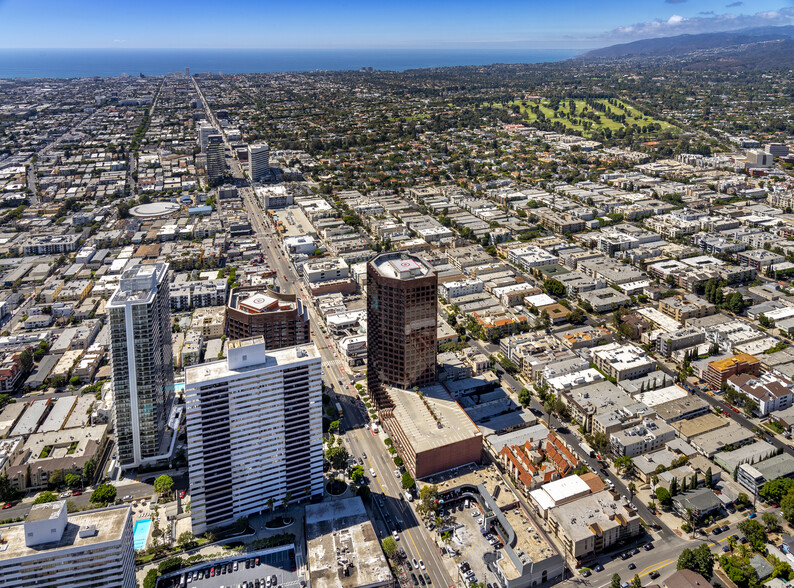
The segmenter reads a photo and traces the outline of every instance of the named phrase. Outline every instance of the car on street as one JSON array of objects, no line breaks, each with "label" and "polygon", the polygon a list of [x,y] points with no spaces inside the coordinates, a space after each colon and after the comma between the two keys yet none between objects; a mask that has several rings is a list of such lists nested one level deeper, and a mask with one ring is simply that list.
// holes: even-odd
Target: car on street
[{"label": "car on street", "polygon": [[14,506],[12,503],[4,503],[2,507],[3,510],[11,508]]},{"label": "car on street", "polygon": [[414,586],[418,586],[419,584],[416,574],[412,573],[411,575],[411,579]]},{"label": "car on street", "polygon": [[730,551],[730,547],[729,545],[725,545],[722,547],[722,551],[724,552],[728,552]]},{"label": "car on street", "polygon": [[392,536],[396,542],[400,540],[400,537],[397,531],[395,530],[393,531],[392,532]]},{"label": "car on street", "polygon": [[748,518],[750,519],[754,519],[757,516],[755,512],[751,512],[748,514]]},{"label": "car on street", "polygon": [[604,570],[603,566],[601,564],[597,564],[593,569],[597,572],[600,572]]},{"label": "car on street", "polygon": [[729,531],[729,526],[727,525],[723,525],[721,528],[722,533],[723,532],[725,532]]},{"label": "car on street", "polygon": [[655,579],[659,577],[661,573],[655,570],[649,574],[649,575],[651,579]]},{"label": "car on street", "polygon": [[412,563],[414,567],[415,568],[419,568],[419,564],[416,558],[412,558]]},{"label": "car on street", "polygon": [[423,560],[420,559],[419,562],[419,567],[423,570],[427,569],[426,568],[424,563]]},{"label": "car on street", "polygon": [[643,547],[644,550],[649,551],[653,549],[654,547],[653,543],[646,543]]},{"label": "car on street", "polygon": [[585,577],[589,577],[591,575],[591,571],[589,569],[585,569],[581,571],[581,575]]},{"label": "car on street", "polygon": [[637,567],[636,566],[633,562],[628,564],[628,568],[629,570],[633,570]]},{"label": "car on street", "polygon": [[720,534],[722,532],[720,527],[716,527],[712,530],[712,534],[716,536]]}]

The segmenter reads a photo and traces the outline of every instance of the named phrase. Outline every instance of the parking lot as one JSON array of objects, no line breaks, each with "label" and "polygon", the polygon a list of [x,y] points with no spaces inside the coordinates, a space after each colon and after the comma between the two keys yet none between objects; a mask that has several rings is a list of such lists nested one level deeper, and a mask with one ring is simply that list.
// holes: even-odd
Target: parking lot
[{"label": "parking lot", "polygon": [[[464,585],[480,582],[486,585],[495,581],[492,573],[488,571],[485,562],[486,554],[490,554],[495,550],[501,548],[501,542],[497,534],[486,528],[483,533],[484,517],[481,508],[474,500],[461,499],[445,505],[444,509],[439,513],[442,521],[438,528],[434,530],[439,536],[439,543],[443,543],[446,532],[450,533],[446,546],[455,552],[456,572],[459,584]],[[470,508],[465,508],[468,500]]]},{"label": "parking lot", "polygon": [[158,588],[173,588],[177,587],[192,588],[283,588],[300,585],[299,579],[295,570],[295,553],[293,545],[251,553],[242,556],[220,559],[214,562],[190,567],[162,577],[158,581]]}]

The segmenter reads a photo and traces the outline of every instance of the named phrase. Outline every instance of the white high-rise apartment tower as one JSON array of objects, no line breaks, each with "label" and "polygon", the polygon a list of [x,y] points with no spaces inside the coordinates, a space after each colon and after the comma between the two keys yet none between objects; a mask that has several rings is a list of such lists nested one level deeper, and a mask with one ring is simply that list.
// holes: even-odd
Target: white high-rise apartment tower
[{"label": "white high-rise apartment tower", "polygon": [[188,455],[193,533],[199,534],[211,528],[228,524],[239,518],[267,510],[269,498],[279,507],[289,493],[292,502],[323,494],[321,358],[314,343],[266,351],[264,337],[260,336],[229,342],[228,359],[188,367],[185,371],[185,388],[188,441]]},{"label": "white high-rise apartment tower", "polygon": [[113,409],[115,434],[121,467],[136,467],[149,460],[162,457],[164,433],[174,396],[168,272],[168,264],[157,263],[150,265],[139,265],[123,273],[118,286],[106,306],[110,320],[111,346],[111,362],[114,396]]},{"label": "white high-rise apartment tower", "polygon": [[263,180],[262,178],[270,175],[269,148],[267,143],[253,144],[248,146],[249,170],[250,180],[255,182]]}]

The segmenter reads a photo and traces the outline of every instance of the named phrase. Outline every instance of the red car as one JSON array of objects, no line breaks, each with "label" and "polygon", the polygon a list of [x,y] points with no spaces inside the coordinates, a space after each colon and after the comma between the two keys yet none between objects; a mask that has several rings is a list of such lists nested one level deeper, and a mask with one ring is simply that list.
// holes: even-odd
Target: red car
[{"label": "red car", "polygon": [[212,569],[211,567],[211,571],[210,573],[211,577],[214,577],[216,573],[214,566]]},{"label": "red car", "polygon": [[180,493],[180,498],[184,498],[186,495],[186,491],[184,490],[183,489]]},{"label": "red car", "polygon": [[2,507],[3,510],[10,508],[14,506],[12,503],[5,503]]},{"label": "red car", "polygon": [[72,496],[77,496],[82,495],[82,491],[78,490],[72,492]]}]

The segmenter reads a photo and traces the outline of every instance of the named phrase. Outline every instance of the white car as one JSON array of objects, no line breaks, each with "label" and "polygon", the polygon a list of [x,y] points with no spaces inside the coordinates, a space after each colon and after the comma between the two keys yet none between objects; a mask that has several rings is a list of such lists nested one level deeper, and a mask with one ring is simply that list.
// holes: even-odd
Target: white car
[{"label": "white car", "polygon": [[423,560],[420,559],[419,562],[419,566],[421,570],[425,570],[426,568],[424,563]]},{"label": "white car", "polygon": [[397,470],[394,470],[395,477],[400,478],[401,478],[401,474],[399,470],[395,469]]},{"label": "white car", "polygon": [[419,563],[416,558],[412,558],[412,563],[414,567],[415,568],[419,568]]},{"label": "white car", "polygon": [[394,541],[399,541],[400,539],[400,537],[397,531],[395,530],[393,531],[392,532],[392,537],[396,540]]},{"label": "white car", "polygon": [[378,476],[373,468],[370,468],[369,471],[371,475],[374,478]]}]

